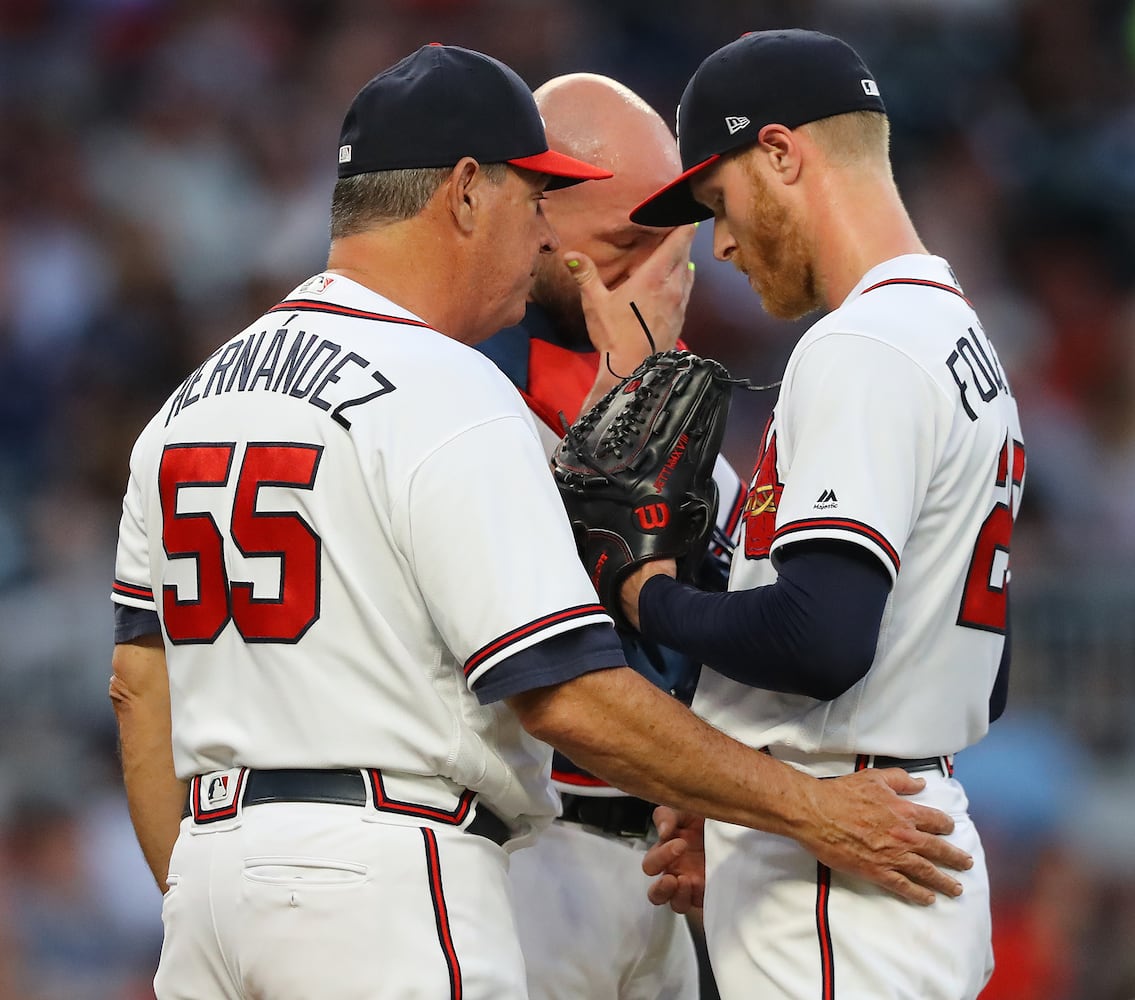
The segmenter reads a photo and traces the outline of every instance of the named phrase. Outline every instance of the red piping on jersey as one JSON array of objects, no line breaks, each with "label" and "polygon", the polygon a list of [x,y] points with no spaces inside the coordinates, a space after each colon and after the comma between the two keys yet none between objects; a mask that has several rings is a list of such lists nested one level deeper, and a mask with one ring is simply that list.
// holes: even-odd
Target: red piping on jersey
[{"label": "red piping on jersey", "polygon": [[152,589],[126,583],[116,579],[113,584],[113,592],[125,596],[133,597],[153,601],[154,597]]},{"label": "red piping on jersey", "polygon": [[453,941],[443,889],[439,850],[435,832],[427,828],[423,828],[422,833],[424,841],[431,899],[433,906],[438,939],[447,964],[450,982],[450,1000],[463,1000],[463,985],[461,971]]},{"label": "red piping on jersey", "polygon": [[790,522],[775,532],[774,540],[779,540],[790,534],[816,529],[838,529],[847,530],[870,539],[881,548],[891,561],[897,574],[900,566],[900,559],[896,550],[881,533],[867,525],[850,519],[821,518],[823,519],[807,519]]},{"label": "red piping on jersey", "polygon": [[308,300],[287,300],[267,310],[267,313],[287,311],[319,312],[350,317],[432,329],[428,323],[418,320],[372,312],[334,304]]},{"label": "red piping on jersey", "polygon": [[539,631],[557,623],[598,614],[608,614],[600,604],[590,604],[567,609],[529,623],[491,642],[473,654],[466,663],[463,672],[466,677],[470,676],[487,658],[504,648]]},{"label": "red piping on jersey", "polygon": [[926,279],[896,278],[881,281],[866,288],[861,294],[865,294],[873,290],[886,286],[904,284],[936,288],[956,295],[972,307],[970,300],[958,289],[950,285]]},{"label": "red piping on jersey", "polygon": [[394,799],[387,796],[380,771],[374,768],[366,770],[370,779],[375,810],[406,815],[433,820],[450,825],[459,825],[467,815],[475,797],[476,793],[468,789],[462,794],[456,807],[451,811],[429,806]]},{"label": "red piping on jersey", "polygon": [[834,958],[828,911],[832,873],[830,868],[818,861],[817,869],[816,923],[821,965],[821,1000],[835,1000],[835,981]]},{"label": "red piping on jersey", "polygon": [[577,787],[600,788],[611,788],[610,784],[600,779],[592,776],[570,772],[565,772],[553,769],[551,773],[552,780]]}]

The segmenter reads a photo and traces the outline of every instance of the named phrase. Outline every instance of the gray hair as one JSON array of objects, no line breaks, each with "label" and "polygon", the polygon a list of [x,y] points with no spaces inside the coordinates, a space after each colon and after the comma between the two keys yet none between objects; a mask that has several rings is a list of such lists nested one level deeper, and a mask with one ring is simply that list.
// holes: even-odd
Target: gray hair
[{"label": "gray hair", "polygon": [[[330,219],[331,238],[336,239],[358,234],[372,228],[405,220],[418,215],[451,172],[453,167],[409,168],[359,174],[337,180],[332,196]],[[505,163],[479,164],[490,184],[502,183],[508,171]]]}]

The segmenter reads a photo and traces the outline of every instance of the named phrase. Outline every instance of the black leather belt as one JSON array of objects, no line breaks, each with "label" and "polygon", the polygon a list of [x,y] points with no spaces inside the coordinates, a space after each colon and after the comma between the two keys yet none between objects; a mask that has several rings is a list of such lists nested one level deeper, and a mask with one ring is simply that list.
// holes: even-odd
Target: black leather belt
[{"label": "black leather belt", "polygon": [[608,833],[630,838],[644,838],[653,830],[652,814],[656,806],[644,800],[629,796],[588,796],[565,793],[561,795],[563,806],[561,820],[598,828]]},{"label": "black leather belt", "polygon": [[[367,791],[363,776],[359,770],[309,769],[249,770],[244,773],[244,786],[241,801],[244,808],[260,804],[279,802],[302,802],[347,805],[361,807],[367,805]],[[464,828],[464,832],[484,837],[499,845],[504,844],[512,835],[509,826],[486,806],[477,804],[472,821]],[[191,803],[188,795],[182,819],[191,815]]]},{"label": "black leather belt", "polygon": [[898,767],[910,773],[932,770],[936,770],[945,777],[951,776],[952,770],[949,759],[943,756],[919,758],[902,758],[887,756],[876,755],[867,757],[864,766],[880,769],[891,767]]}]

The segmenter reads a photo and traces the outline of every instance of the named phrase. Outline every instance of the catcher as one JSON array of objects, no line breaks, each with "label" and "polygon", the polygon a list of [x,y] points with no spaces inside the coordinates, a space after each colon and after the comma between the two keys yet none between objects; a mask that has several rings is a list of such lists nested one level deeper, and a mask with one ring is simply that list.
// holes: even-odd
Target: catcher
[{"label": "catcher", "polygon": [[[688,261],[694,228],[657,229],[629,226],[628,212],[678,167],[677,147],[668,125],[639,96],[612,78],[575,72],[546,81],[534,93],[552,148],[615,171],[609,185],[579,185],[548,193],[541,207],[565,249],[541,260],[522,322],[477,345],[523,393],[549,458],[561,439],[565,420],[573,420],[639,364],[653,346],[642,330],[646,320],[661,350],[677,344],[696,273]],[[699,960],[700,931],[669,908],[651,906],[641,865],[653,831],[654,804],[616,788],[557,752],[550,772],[562,805],[560,814],[532,845],[510,857],[509,879],[532,1000],[691,1000],[710,995],[707,966]],[[716,531],[697,575],[699,587],[724,590],[745,488],[727,460],[720,458],[713,472],[720,497]],[[687,705],[700,671],[700,663],[620,629],[619,635],[628,666]]]}]

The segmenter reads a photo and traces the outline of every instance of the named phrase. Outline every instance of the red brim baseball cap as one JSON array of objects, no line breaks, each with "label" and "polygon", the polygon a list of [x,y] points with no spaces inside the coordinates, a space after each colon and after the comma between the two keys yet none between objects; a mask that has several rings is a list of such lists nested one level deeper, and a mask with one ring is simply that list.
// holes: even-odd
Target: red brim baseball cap
[{"label": "red brim baseball cap", "polygon": [[506,161],[514,166],[550,175],[551,179],[546,187],[550,190],[570,186],[586,180],[599,180],[613,177],[613,172],[586,163],[564,154],[548,149],[543,152],[528,156],[510,159]]},{"label": "red brim baseball cap", "polygon": [[671,227],[711,218],[713,213],[693,197],[689,180],[719,160],[722,155],[756,142],[761,128],[775,122],[791,129],[819,119],[859,110],[886,112],[876,81],[854,49],[842,40],[811,30],[789,29],[751,32],[707,56],[688,82],[678,107],[677,130],[683,173],[634,208],[629,218],[644,226]]},{"label": "red brim baseball cap", "polygon": [[505,163],[551,176],[548,188],[612,177],[611,172],[549,149],[542,120],[531,91],[515,71],[497,59],[472,50],[434,43],[424,46],[369,81],[356,95],[345,117],[339,137],[338,177],[390,170],[452,166],[467,155],[483,163]]}]

